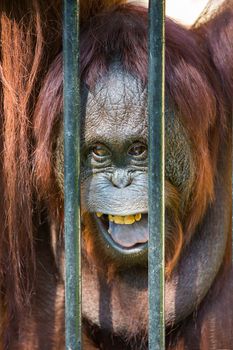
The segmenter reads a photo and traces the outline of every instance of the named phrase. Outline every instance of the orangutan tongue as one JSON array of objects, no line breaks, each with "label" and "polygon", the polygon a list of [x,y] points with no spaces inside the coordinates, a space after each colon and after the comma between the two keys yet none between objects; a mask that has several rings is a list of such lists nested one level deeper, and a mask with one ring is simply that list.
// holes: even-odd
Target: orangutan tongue
[{"label": "orangutan tongue", "polygon": [[148,229],[148,225],[147,218],[143,218],[143,219],[130,225],[120,224],[116,224],[113,222],[109,222],[109,227],[108,231],[114,241],[118,244],[126,248],[129,248],[134,246],[134,245],[147,242],[149,237]]}]

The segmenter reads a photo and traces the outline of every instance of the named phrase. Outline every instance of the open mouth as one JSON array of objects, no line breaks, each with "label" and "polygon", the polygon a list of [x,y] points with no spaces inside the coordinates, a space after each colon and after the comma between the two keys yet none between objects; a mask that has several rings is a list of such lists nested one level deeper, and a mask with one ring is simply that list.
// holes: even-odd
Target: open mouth
[{"label": "open mouth", "polygon": [[100,213],[96,213],[96,218],[97,224],[102,234],[113,247],[118,250],[122,250],[130,252],[136,252],[147,248],[148,238],[149,240],[148,225],[148,214],[137,213],[132,215],[122,216]]}]

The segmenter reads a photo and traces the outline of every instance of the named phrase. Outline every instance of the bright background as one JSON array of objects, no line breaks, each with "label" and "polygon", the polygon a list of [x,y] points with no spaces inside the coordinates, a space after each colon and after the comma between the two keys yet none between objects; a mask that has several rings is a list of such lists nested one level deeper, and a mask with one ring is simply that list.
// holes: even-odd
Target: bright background
[{"label": "bright background", "polygon": [[183,23],[188,24],[192,24],[198,17],[206,5],[208,1],[206,0],[167,0],[166,3],[166,12],[168,16],[176,19]]},{"label": "bright background", "polygon": [[[186,25],[190,25],[195,22],[195,21],[208,3],[208,0],[166,0],[166,12],[167,16],[174,18],[175,20],[180,22]],[[148,4],[148,0],[139,0],[135,2],[141,3]],[[217,4],[221,2],[223,0],[211,0],[214,1],[212,2]],[[136,0],[132,0],[133,3]]]}]

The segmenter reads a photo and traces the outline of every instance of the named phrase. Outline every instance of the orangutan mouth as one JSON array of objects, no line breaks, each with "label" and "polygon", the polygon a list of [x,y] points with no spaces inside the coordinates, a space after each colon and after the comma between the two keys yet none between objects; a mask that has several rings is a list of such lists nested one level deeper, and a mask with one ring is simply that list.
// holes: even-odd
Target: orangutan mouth
[{"label": "orangutan mouth", "polygon": [[106,235],[118,246],[124,249],[130,250],[132,249],[139,248],[146,245],[149,237],[148,228],[148,215],[140,213],[124,216],[115,215],[99,213],[96,213],[96,218],[100,225],[101,231],[106,238]]}]

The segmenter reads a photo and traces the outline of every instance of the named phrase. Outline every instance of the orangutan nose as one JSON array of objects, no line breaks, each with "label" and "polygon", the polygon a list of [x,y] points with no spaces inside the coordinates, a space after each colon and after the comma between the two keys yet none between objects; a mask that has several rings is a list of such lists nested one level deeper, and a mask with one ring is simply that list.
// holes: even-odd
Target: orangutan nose
[{"label": "orangutan nose", "polygon": [[132,181],[130,173],[129,174],[128,170],[122,169],[118,169],[116,170],[115,170],[112,176],[111,180],[114,187],[120,188],[124,188],[130,185]]}]

